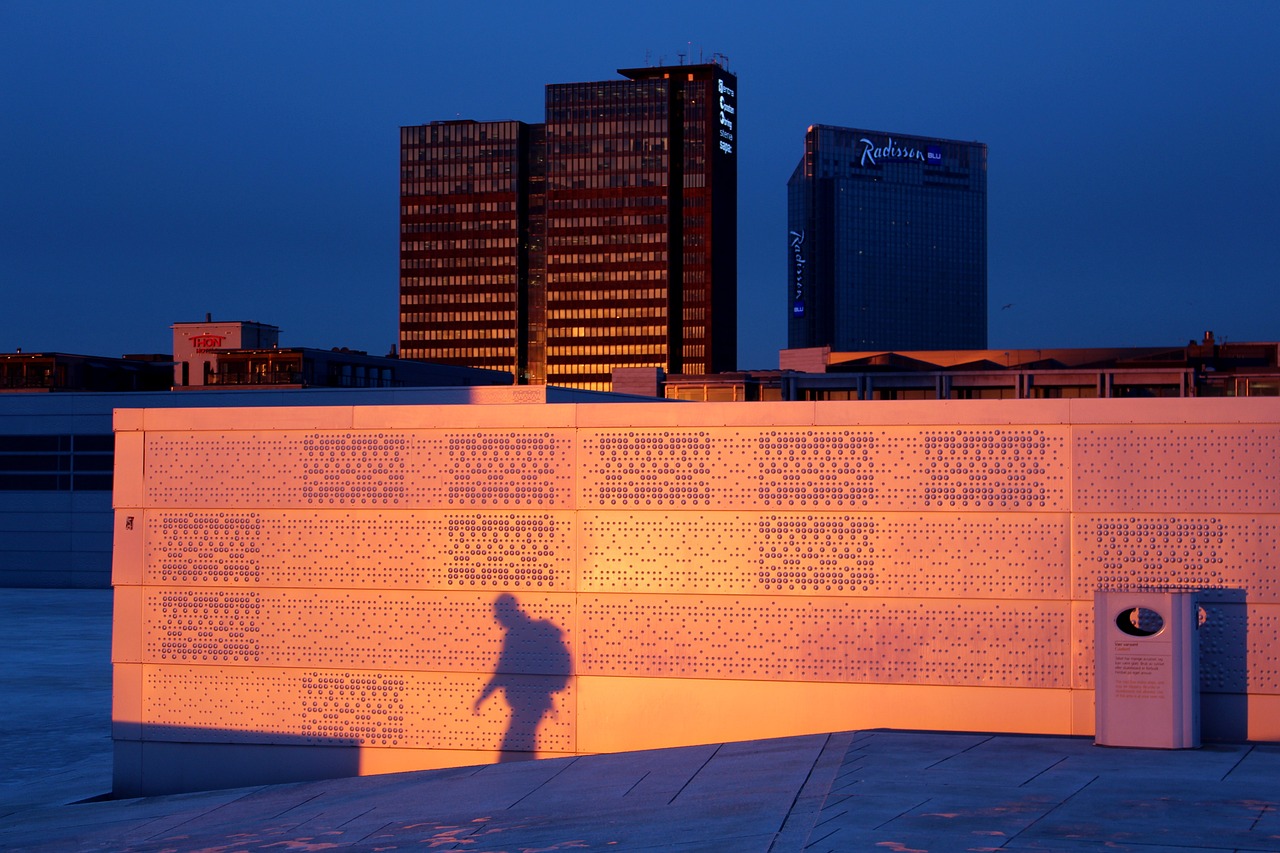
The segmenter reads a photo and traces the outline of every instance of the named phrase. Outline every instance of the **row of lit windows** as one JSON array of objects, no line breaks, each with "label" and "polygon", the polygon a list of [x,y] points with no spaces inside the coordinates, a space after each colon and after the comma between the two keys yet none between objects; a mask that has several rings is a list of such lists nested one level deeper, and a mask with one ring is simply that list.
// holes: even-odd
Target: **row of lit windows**
[{"label": "row of lit windows", "polygon": [[[509,288],[501,293],[491,290],[477,290],[461,294],[452,291],[446,292],[434,288],[422,293],[401,293],[401,305],[434,305],[438,304],[457,305],[484,304],[512,304],[515,299],[514,290]],[[511,285],[509,281],[493,282],[493,284]],[[484,284],[477,281],[468,284]],[[433,281],[427,287],[437,283]]]},{"label": "row of lit windows", "polygon": [[[665,358],[666,346],[660,343],[642,344],[619,343],[615,345],[548,345],[548,374],[552,373],[554,360],[566,358],[597,357],[614,358],[627,355]],[[579,362],[570,367],[570,371],[594,372],[592,365]],[[616,363],[607,362],[596,366],[601,371],[608,373]]]},{"label": "row of lit windows", "polygon": [[401,323],[487,323],[499,328],[513,327],[516,320],[516,311],[512,310],[506,311],[492,310],[480,311],[450,310],[448,311],[420,312],[402,312],[400,316]]},{"label": "row of lit windows", "polygon": [[614,320],[653,318],[665,320],[667,314],[665,306],[630,306],[622,307],[563,309],[556,310],[553,314],[554,319],[558,322],[595,319]]},{"label": "row of lit windows", "polygon": [[[557,314],[552,316],[552,323],[547,332],[549,344],[557,340],[600,337],[601,333],[606,331],[611,339],[624,337],[635,338],[643,337],[665,338],[667,333],[667,325],[631,326],[626,327],[611,325],[604,327],[567,326],[561,327],[553,324],[569,319]],[[609,344],[604,344],[604,349],[608,350]]]},{"label": "row of lit windows", "polygon": [[516,276],[512,273],[486,274],[478,273],[463,275],[456,275],[445,272],[423,275],[420,270],[417,275],[401,275],[401,291],[412,291],[418,289],[438,291],[448,289],[452,289],[456,291],[477,293],[487,291],[495,291],[501,293],[513,293],[517,286]]},{"label": "row of lit windows", "polygon": [[446,180],[401,182],[401,195],[429,195],[470,194],[503,192],[508,193],[512,192],[513,182],[509,179],[481,179],[451,179]]},{"label": "row of lit windows", "polygon": [[[462,344],[442,344],[442,349],[446,349],[451,352],[459,352],[471,349],[468,343],[482,343],[476,336],[476,332],[472,330],[429,328],[431,329],[402,329],[401,333],[403,340],[421,340],[443,342],[458,341]],[[484,338],[483,343],[488,344],[494,344],[515,340],[513,335],[495,335]],[[513,346],[499,347],[500,350],[514,352]]]},{"label": "row of lit windows", "polygon": [[[555,161],[560,158],[568,157],[607,154],[627,154],[634,153],[662,155],[664,160],[669,149],[668,140],[665,134],[656,134],[644,135],[633,129],[614,133],[605,133],[575,138],[559,138],[552,141],[549,150],[549,160]],[[609,123],[630,125],[632,123]]]},{"label": "row of lit windows", "polygon": [[549,193],[597,189],[629,190],[639,189],[662,188],[667,186],[666,173],[645,173],[597,174],[593,173],[586,175],[553,179],[548,178],[547,185]]},{"label": "row of lit windows", "polygon": [[651,189],[645,192],[630,193],[622,195],[596,195],[583,198],[575,197],[553,197],[548,200],[548,209],[577,211],[586,210],[610,210],[621,209],[626,210],[656,207],[665,208],[669,201],[667,193],[660,189]]},{"label": "row of lit windows", "polygon": [[611,232],[588,234],[580,228],[554,228],[549,230],[557,247],[572,246],[594,246],[652,244],[666,244],[668,236],[665,230],[635,231],[624,233]]},{"label": "row of lit windows", "polygon": [[[412,165],[401,167],[401,181],[437,179],[465,177],[512,176],[514,164],[507,161],[499,162],[462,163],[439,165]],[[514,186],[514,181],[508,178],[508,186]]]},{"label": "row of lit windows", "polygon": [[501,237],[494,236],[477,238],[471,237],[464,238],[422,241],[401,241],[401,251],[425,251],[471,249],[515,248],[517,243],[515,236]]},{"label": "row of lit windows", "polygon": [[665,267],[661,269],[646,270],[624,269],[609,270],[609,269],[584,272],[548,271],[548,284],[553,287],[577,283],[599,283],[612,284],[622,281],[666,281],[669,273]]},{"label": "row of lit windows", "polygon": [[625,303],[643,300],[666,300],[668,292],[666,288],[642,288],[621,290],[594,288],[585,290],[565,289],[548,289],[547,297],[549,302],[582,300],[587,301],[613,301]]},{"label": "row of lit windows", "polygon": [[488,138],[487,134],[485,138],[473,138],[450,140],[436,140],[412,141],[402,144],[402,160],[438,159],[443,158],[491,158],[505,156],[511,157],[517,152],[520,141],[513,137],[509,139]]},{"label": "row of lit windows", "polygon": [[647,172],[656,175],[665,175],[667,168],[667,158],[663,156],[614,155],[606,156],[559,158],[548,162],[548,176],[566,174],[593,174],[599,172],[639,173]]},{"label": "row of lit windows", "polygon": [[546,107],[548,136],[556,124],[578,121],[577,128],[590,127],[592,122],[614,119],[618,117],[631,118],[639,116],[666,116],[668,99],[666,83],[659,81],[616,81],[616,85],[555,84],[547,87]]},{"label": "row of lit windows", "polygon": [[[590,229],[597,229],[597,233],[608,233],[608,229],[627,228],[647,228],[648,232],[654,234],[664,234],[669,219],[663,214],[649,214],[645,215],[555,217],[547,229],[549,237],[553,239],[565,234],[579,234]],[[645,232],[634,232],[641,235]]]},{"label": "row of lit windows", "polygon": [[[482,360],[500,361],[505,364],[513,364],[515,359],[515,347],[442,347],[423,344],[404,349],[406,358],[428,361],[467,361],[473,365]],[[413,340],[409,336],[401,340]]]},{"label": "row of lit windows", "polygon": [[583,135],[605,122],[618,121],[643,122],[645,127],[663,128],[667,127],[667,106],[668,98],[665,85],[653,85],[631,81],[619,81],[624,88],[615,88],[610,92],[592,88],[579,88],[573,84],[547,86],[546,94],[546,133],[548,137],[559,133]]},{"label": "row of lit windows", "polygon": [[401,205],[401,215],[433,215],[460,216],[471,214],[490,213],[514,213],[516,208],[514,200],[510,201],[490,201],[465,203],[441,202]]},{"label": "row of lit windows", "polygon": [[521,122],[515,121],[483,122],[468,121],[448,123],[433,123],[428,125],[406,126],[401,128],[401,144],[422,144],[428,142],[486,140],[513,140],[517,138]]},{"label": "row of lit windows", "polygon": [[567,253],[555,252],[548,255],[548,266],[555,264],[602,264],[667,262],[667,254],[666,250],[656,251],[622,251],[618,249],[613,249],[608,251],[585,253]]},{"label": "row of lit windows", "polygon": [[475,269],[485,269],[496,271],[513,268],[514,264],[510,255],[494,257],[461,257],[439,258],[405,258],[401,260],[401,270],[410,270],[441,269],[452,270],[460,268]]},{"label": "row of lit windows", "polygon": [[482,232],[486,238],[509,237],[514,238],[516,234],[515,222],[510,219],[489,221],[459,221],[455,222],[443,221],[439,222],[407,224],[401,228],[402,240],[410,235],[425,234],[442,234],[457,235],[477,231]]}]

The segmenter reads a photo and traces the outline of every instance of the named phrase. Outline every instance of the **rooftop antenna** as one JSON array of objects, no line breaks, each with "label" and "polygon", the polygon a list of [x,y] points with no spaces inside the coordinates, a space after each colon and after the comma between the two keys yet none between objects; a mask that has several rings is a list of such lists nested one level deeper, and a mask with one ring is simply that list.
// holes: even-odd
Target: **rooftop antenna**
[{"label": "rooftop antenna", "polygon": [[685,62],[686,53],[682,52],[678,52],[677,55],[679,58],[679,64],[683,66]]},{"label": "rooftop antenna", "polygon": [[651,55],[651,51],[649,49],[645,49],[645,61],[646,67],[652,67]]}]

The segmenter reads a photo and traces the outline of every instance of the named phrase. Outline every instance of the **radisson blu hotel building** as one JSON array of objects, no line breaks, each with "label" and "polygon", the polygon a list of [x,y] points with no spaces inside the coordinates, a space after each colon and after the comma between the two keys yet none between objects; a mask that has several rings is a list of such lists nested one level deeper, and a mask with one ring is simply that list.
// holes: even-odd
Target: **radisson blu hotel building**
[{"label": "radisson blu hotel building", "polygon": [[788,182],[789,348],[829,347],[834,351],[985,349],[987,342],[987,148],[985,144],[814,124],[806,133],[804,156]]}]

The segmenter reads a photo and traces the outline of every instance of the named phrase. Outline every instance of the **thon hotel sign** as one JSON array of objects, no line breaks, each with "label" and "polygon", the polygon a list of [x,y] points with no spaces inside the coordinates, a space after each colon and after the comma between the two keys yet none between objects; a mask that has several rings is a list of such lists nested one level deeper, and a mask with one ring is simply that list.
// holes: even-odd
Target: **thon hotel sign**
[{"label": "thon hotel sign", "polygon": [[189,342],[196,353],[203,353],[223,347],[224,336],[213,334],[200,334],[198,335],[193,335],[189,338]]},{"label": "thon hotel sign", "polygon": [[735,90],[726,85],[725,80],[717,78],[717,84],[719,128],[719,150],[725,154],[732,155],[735,138],[736,108],[736,95]]},{"label": "thon hotel sign", "polygon": [[871,139],[864,137],[858,140],[863,146],[860,163],[861,167],[875,166],[882,162],[918,161],[934,165],[942,165],[942,149],[938,146],[927,146],[925,152],[904,143],[896,143],[891,136],[883,145],[878,145]]}]

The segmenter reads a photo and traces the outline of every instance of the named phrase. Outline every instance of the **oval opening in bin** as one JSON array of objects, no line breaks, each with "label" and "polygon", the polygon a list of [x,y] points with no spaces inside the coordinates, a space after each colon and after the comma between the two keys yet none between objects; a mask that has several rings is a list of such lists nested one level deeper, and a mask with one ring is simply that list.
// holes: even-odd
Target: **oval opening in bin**
[{"label": "oval opening in bin", "polygon": [[1116,624],[1119,629],[1128,635],[1140,637],[1148,637],[1158,633],[1164,628],[1164,619],[1160,614],[1153,610],[1143,607],[1133,607],[1123,611],[1116,617]]}]

